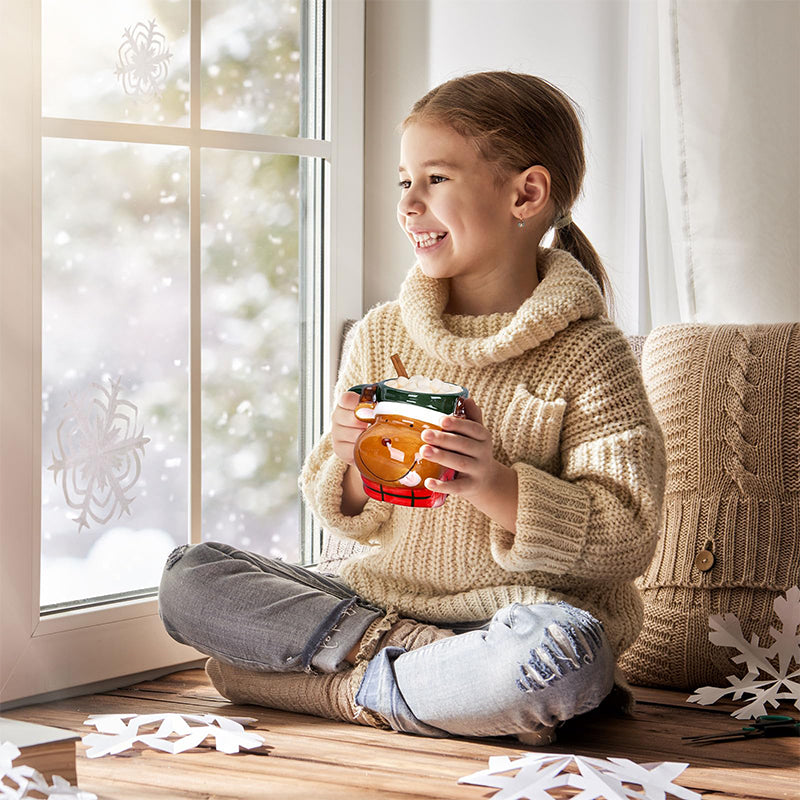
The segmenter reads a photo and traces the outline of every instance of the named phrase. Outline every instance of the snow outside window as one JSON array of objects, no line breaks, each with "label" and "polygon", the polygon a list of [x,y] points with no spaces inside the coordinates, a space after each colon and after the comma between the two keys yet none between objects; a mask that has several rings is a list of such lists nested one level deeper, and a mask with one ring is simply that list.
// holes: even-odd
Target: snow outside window
[{"label": "snow outside window", "polygon": [[195,660],[199,654],[166,638],[158,619],[155,595],[164,561],[174,546],[215,539],[292,562],[313,563],[320,543],[296,488],[301,463],[327,419],[342,320],[360,315],[362,212],[363,2],[310,0],[79,0],[0,1],[13,44],[2,56],[3,155],[0,367],[0,501],[0,614],[0,700],[7,701]]},{"label": "snow outside window", "polygon": [[[303,312],[301,271],[314,265],[300,262],[303,227],[320,221],[302,217],[301,192],[314,191],[303,178],[310,171],[297,155],[272,155],[269,140],[248,152],[224,146],[226,137],[193,153],[199,164],[199,208],[191,202],[192,145],[151,143],[163,125],[192,130],[189,0],[75,0],[44,0],[42,7],[42,104],[44,117],[146,123],[156,131],[117,131],[126,141],[103,141],[90,126],[72,138],[45,136],[42,143],[42,530],[41,603],[46,609],[154,588],[169,551],[189,540],[191,482],[201,479],[202,536],[294,561],[301,560],[302,519],[297,488],[304,401],[312,399],[301,387],[304,342],[298,334]],[[202,2],[200,41],[200,124],[210,129],[297,137],[320,85],[300,97],[306,70],[312,67],[300,0]],[[201,475],[191,475],[190,352],[200,346]],[[191,273],[192,213],[200,216],[200,272]],[[200,307],[190,307],[191,283],[200,280]],[[191,320],[199,314],[200,342],[190,340]]]}]

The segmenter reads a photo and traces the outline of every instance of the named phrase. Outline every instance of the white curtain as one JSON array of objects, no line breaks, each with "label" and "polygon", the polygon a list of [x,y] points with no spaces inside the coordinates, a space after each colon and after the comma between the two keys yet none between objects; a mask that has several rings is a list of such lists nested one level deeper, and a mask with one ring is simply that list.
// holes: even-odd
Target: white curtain
[{"label": "white curtain", "polygon": [[640,317],[655,326],[672,322],[761,323],[800,320],[800,0],[662,0],[637,6],[629,36],[642,38],[630,51],[642,54],[644,72],[642,106],[642,172],[644,263]]}]

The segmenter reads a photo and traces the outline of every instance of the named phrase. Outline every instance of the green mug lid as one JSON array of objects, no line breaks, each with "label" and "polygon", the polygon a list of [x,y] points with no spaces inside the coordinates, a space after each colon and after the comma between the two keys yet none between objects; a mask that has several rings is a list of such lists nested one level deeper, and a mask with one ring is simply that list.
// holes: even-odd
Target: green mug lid
[{"label": "green mug lid", "polygon": [[[404,403],[430,409],[443,414],[449,415],[454,413],[458,399],[469,397],[468,389],[460,386],[460,391],[451,393],[429,393],[400,389],[386,385],[388,380],[396,380],[391,378],[373,384],[367,383],[351,387],[349,391],[361,393],[364,388],[375,385],[376,389],[375,402],[389,402]],[[458,387],[457,383],[452,385]]]}]

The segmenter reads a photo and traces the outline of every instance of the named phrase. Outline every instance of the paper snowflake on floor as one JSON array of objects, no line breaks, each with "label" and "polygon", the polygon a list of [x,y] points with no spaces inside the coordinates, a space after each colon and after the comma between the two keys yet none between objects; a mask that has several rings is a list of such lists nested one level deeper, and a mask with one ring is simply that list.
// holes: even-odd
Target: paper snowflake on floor
[{"label": "paper snowflake on floor", "polygon": [[606,760],[573,755],[530,753],[514,759],[507,756],[489,757],[489,768],[461,778],[458,782],[499,789],[491,800],[554,800],[549,791],[569,787],[579,790],[570,800],[593,800],[600,798],[612,800],[665,800],[667,794],[686,800],[700,800],[701,795],[673,782],[689,764],[671,763],[638,764],[627,759],[613,758]]},{"label": "paper snowflake on floor", "polygon": [[40,772],[28,766],[12,766],[12,762],[20,756],[20,751],[12,742],[2,742],[0,746],[0,800],[24,800],[28,798],[49,798],[49,800],[97,800],[97,796],[92,793],[80,790],[58,775],[53,776],[53,783],[49,785]]},{"label": "paper snowflake on floor", "polygon": [[769,647],[760,646],[759,637],[754,633],[749,643],[745,637],[738,619],[734,614],[712,615],[709,619],[710,630],[709,639],[715,645],[737,649],[740,654],[732,657],[732,661],[737,664],[746,663],[748,672],[741,680],[734,675],[727,676],[730,686],[721,688],[708,686],[697,689],[687,700],[708,706],[728,694],[735,701],[747,696],[753,697],[749,703],[731,715],[737,719],[748,719],[769,713],[766,709],[767,703],[776,709],[781,700],[793,700],[796,708],[800,709],[800,587],[796,586],[787,591],[784,597],[778,595],[773,602],[774,612],[781,624],[781,629],[769,628],[774,643]]},{"label": "paper snowflake on floor", "polygon": [[[229,754],[238,752],[240,748],[248,750],[262,746],[265,740],[260,735],[244,730],[244,725],[255,722],[255,718],[228,718],[211,714],[192,715],[188,714],[167,713],[144,715],[126,714],[92,715],[83,724],[96,727],[98,733],[87,734],[81,741],[89,747],[85,755],[90,758],[117,754],[139,742],[149,747],[174,754],[183,752],[196,747],[208,737],[214,738],[217,750]],[[157,730],[146,731],[157,726]]]},{"label": "paper snowflake on floor", "polygon": [[114,75],[119,78],[126,93],[145,100],[160,96],[168,73],[168,63],[172,56],[168,49],[164,35],[158,29],[154,19],[147,23],[139,22],[132,29],[126,27],[118,53],[118,62]]},{"label": "paper snowflake on floor", "polygon": [[140,477],[144,446],[151,440],[143,435],[143,429],[137,430],[138,410],[134,404],[120,398],[120,379],[107,388],[98,384],[91,384],[102,396],[71,397],[65,405],[70,411],[57,427],[58,453],[52,452],[53,463],[47,468],[53,472],[56,483],[60,480],[65,499],[69,506],[81,512],[74,520],[78,525],[78,532],[90,526],[90,519],[100,524],[107,523],[118,510],[120,518],[124,512],[130,514],[130,505],[133,499],[128,494]]}]

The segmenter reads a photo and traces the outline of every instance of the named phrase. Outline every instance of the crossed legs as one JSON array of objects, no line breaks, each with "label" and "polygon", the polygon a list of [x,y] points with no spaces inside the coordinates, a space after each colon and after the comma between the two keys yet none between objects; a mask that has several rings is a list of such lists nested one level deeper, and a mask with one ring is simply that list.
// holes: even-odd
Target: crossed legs
[{"label": "crossed legs", "polygon": [[174,638],[212,656],[207,669],[219,691],[236,702],[250,702],[432,736],[490,736],[527,733],[549,727],[597,706],[613,687],[614,658],[600,623],[588,613],[564,603],[528,605],[514,604],[501,610],[481,629],[453,635],[451,630],[404,619],[368,603],[335,578],[217,543],[180,547],[169,557],[160,586],[160,612],[166,629]]}]

